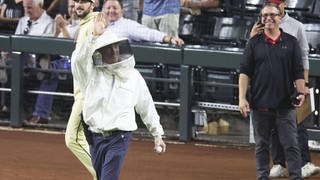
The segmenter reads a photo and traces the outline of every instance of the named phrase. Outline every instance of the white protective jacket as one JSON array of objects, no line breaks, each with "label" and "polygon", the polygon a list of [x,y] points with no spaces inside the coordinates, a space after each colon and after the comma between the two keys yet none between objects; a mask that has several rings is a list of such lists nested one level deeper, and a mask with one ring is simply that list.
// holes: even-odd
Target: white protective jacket
[{"label": "white protective jacket", "polygon": [[98,67],[94,66],[92,58],[93,52],[101,47],[119,41],[119,39],[108,30],[98,37],[92,36],[74,49],[71,60],[71,66],[74,79],[84,96],[83,116],[85,123],[89,125],[89,129],[94,132],[98,133],[106,131],[115,130],[133,131],[137,129],[137,125],[135,119],[135,111],[139,114],[143,122],[154,137],[164,135],[163,129],[160,123],[159,118],[150,93],[144,80],[140,73],[134,68],[135,64],[134,56],[117,63],[105,65],[104,67]]}]

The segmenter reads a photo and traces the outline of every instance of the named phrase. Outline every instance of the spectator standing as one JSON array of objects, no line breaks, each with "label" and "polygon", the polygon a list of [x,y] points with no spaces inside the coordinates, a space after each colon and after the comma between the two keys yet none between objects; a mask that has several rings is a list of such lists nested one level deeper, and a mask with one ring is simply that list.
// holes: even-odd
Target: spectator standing
[{"label": "spectator standing", "polygon": [[143,7],[142,24],[150,28],[156,29],[169,35],[174,37],[178,37],[179,20],[180,4],[180,0],[143,0]]},{"label": "spectator standing", "polygon": [[[99,180],[118,180],[121,168],[132,138],[132,131],[137,130],[137,125],[135,121],[135,112],[137,112],[154,138],[154,150],[160,145],[161,149],[160,153],[164,153],[167,148],[161,137],[164,133],[150,93],[146,84],[142,76],[134,67],[135,63],[129,43],[125,38],[119,38],[114,34],[109,31],[102,32],[105,27],[104,18],[102,15],[96,19],[95,29],[92,37],[89,37],[86,42],[77,47],[72,56],[72,73],[84,95],[83,118],[88,127],[87,139],[90,145],[91,158]],[[90,80],[95,78],[95,82]]]},{"label": "spectator standing", "polygon": [[[74,102],[70,116],[68,122],[65,135],[65,141],[66,145],[70,150],[80,161],[87,169],[95,180],[97,179],[95,170],[92,165],[88,143],[84,134],[83,127],[81,123],[82,110],[83,104],[83,96],[79,88],[78,82],[73,78],[74,96]],[[79,26],[79,30],[77,40],[76,47],[81,43],[85,41],[92,34],[93,30],[93,21],[97,14],[93,10],[95,6],[95,0],[74,0],[75,4],[75,9],[76,13],[80,20]]]},{"label": "spectator standing", "polygon": [[[285,32],[297,38],[298,42],[300,46],[304,70],[304,77],[306,84],[306,90],[305,92],[308,96],[309,92],[308,86],[309,72],[309,59],[308,61],[309,48],[304,28],[302,23],[291,17],[285,12],[285,8],[287,4],[286,0],[267,0],[266,3],[274,3],[278,5],[281,11],[281,15],[282,19],[280,24],[280,28]],[[309,149],[308,144],[308,135],[307,130],[303,123],[299,123],[297,127],[298,127],[298,141],[301,152],[301,167],[302,177],[305,178],[320,172],[320,168],[316,166],[311,162],[311,158]],[[272,152],[273,166],[270,171],[270,178],[287,177],[286,164],[283,149],[279,141],[278,134],[275,129],[272,134]],[[264,27],[259,25],[255,24],[251,32],[251,37],[262,32]]]},{"label": "spectator standing", "polygon": [[[263,33],[255,36],[250,39],[244,51],[244,59],[240,66],[239,87],[239,106],[241,114],[246,118],[249,107],[253,125],[255,145],[255,151],[258,179],[269,179],[269,148],[271,131],[275,128],[278,132],[278,136],[281,144],[284,148],[285,155],[288,166],[289,174],[291,179],[301,179],[301,159],[300,150],[298,145],[297,134],[296,114],[295,107],[299,107],[303,104],[305,96],[305,85],[301,53],[300,47],[296,38],[282,31],[279,27],[281,20],[281,11],[277,5],[273,4],[266,4],[261,11],[262,23],[265,25]],[[246,93],[250,83],[250,106],[246,98]],[[298,103],[293,103],[291,98],[293,94]]]}]

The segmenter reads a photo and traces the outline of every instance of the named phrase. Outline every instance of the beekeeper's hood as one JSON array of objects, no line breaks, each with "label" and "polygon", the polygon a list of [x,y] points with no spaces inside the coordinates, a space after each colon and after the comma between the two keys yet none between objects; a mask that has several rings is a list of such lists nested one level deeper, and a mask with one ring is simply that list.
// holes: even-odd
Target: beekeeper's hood
[{"label": "beekeeper's hood", "polygon": [[94,51],[92,57],[94,66],[98,67],[102,67],[113,66],[122,62],[126,60],[133,59],[133,55],[128,39],[124,38],[120,38],[115,34],[109,31],[105,31],[102,35],[98,37],[95,43]]}]

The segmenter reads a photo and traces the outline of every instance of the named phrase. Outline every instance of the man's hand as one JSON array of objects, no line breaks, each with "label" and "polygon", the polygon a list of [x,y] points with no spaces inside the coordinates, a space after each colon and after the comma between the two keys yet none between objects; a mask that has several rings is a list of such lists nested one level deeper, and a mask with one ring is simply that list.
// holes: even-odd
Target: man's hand
[{"label": "man's hand", "polygon": [[105,31],[108,24],[108,23],[105,17],[104,13],[100,12],[95,18],[94,22],[94,26],[93,35],[98,36],[100,35]]},{"label": "man's hand", "polygon": [[[154,138],[154,149],[158,154],[162,154],[166,152],[166,145],[162,139],[161,136],[157,136],[155,137]],[[159,149],[159,145],[161,148],[161,152],[157,152]]]},{"label": "man's hand", "polygon": [[298,95],[296,98],[299,103],[298,104],[294,104],[294,107],[299,108],[297,107],[301,107],[305,100],[305,94],[303,93],[299,94]]},{"label": "man's hand", "polygon": [[165,37],[164,35],[163,42],[166,43],[175,45],[180,46],[184,45],[184,41],[180,38],[173,37],[168,35],[166,35]]},{"label": "man's hand", "polygon": [[170,42],[171,44],[175,45],[180,46],[184,45],[184,41],[180,38],[177,38],[173,37]]},{"label": "man's hand", "polygon": [[67,21],[62,15],[58,14],[57,16],[56,14],[55,20],[56,26],[60,27],[58,28],[62,28],[66,26],[67,26]]},{"label": "man's hand", "polygon": [[256,22],[253,26],[250,33],[250,38],[254,36],[263,32],[264,28],[264,24],[263,24]]},{"label": "man's hand", "polygon": [[57,37],[58,36],[61,31],[62,33],[63,28],[66,28],[67,24],[67,20],[65,20],[63,16],[59,14],[57,16],[56,14],[55,21],[55,37]]},{"label": "man's hand", "polygon": [[239,99],[239,108],[240,112],[244,118],[247,118],[248,116],[249,109],[250,109],[248,101],[245,99]]}]

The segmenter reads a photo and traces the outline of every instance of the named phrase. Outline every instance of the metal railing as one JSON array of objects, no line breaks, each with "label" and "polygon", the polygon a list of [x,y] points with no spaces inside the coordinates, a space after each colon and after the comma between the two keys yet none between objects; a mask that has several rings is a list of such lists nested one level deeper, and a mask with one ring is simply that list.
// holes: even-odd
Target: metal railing
[{"label": "metal railing", "polygon": [[[224,68],[236,70],[238,68],[242,55],[242,51],[233,51],[210,49],[203,48],[183,47],[179,48],[166,45],[144,44],[131,44],[136,58],[137,63],[160,63],[174,65],[180,67],[180,78],[178,82],[180,87],[179,97],[180,103],[155,102],[156,105],[173,106],[179,108],[179,137],[181,141],[189,141],[192,137],[192,106],[195,105],[201,107],[205,107],[238,111],[237,105],[228,105],[216,103],[204,102],[195,102],[192,97],[194,83],[192,79],[191,66],[199,66],[219,68]],[[13,127],[22,127],[23,97],[23,64],[21,58],[21,52],[40,53],[67,55],[71,55],[75,45],[74,41],[68,39],[41,37],[10,35],[0,35],[0,50],[7,51],[11,51],[14,59],[12,65],[11,86],[11,90],[6,88],[0,89],[0,91],[11,91],[11,100],[10,125]],[[310,76],[320,77],[320,58],[310,58]],[[63,94],[56,92],[42,92],[29,90],[30,93],[44,93],[53,95],[72,96],[70,93]],[[320,135],[316,138],[320,140]]]}]

